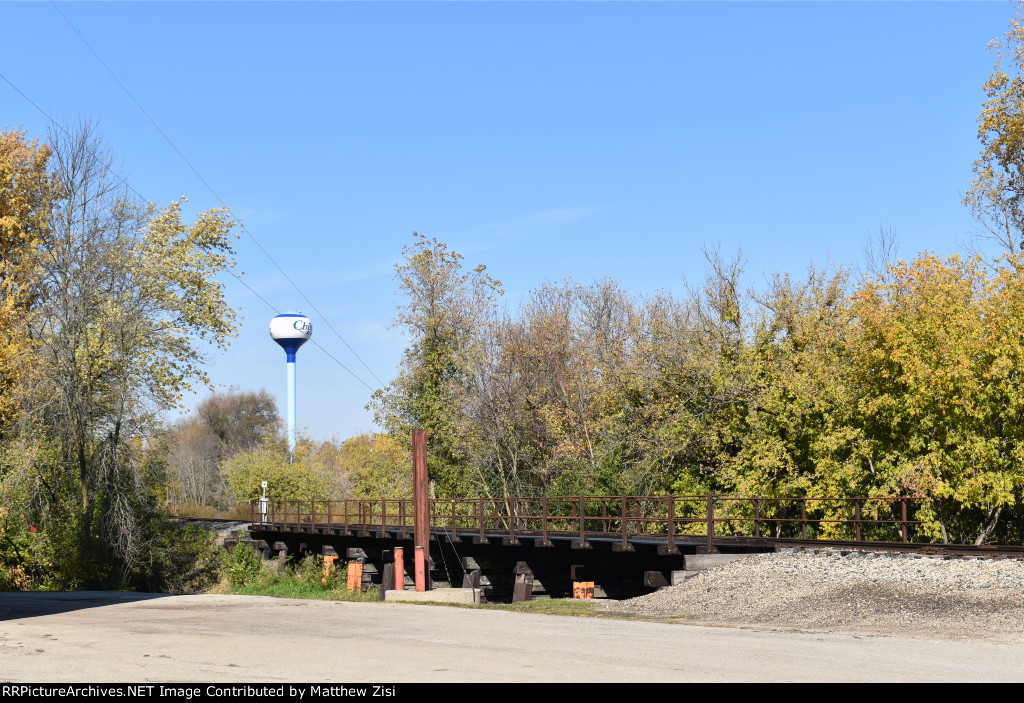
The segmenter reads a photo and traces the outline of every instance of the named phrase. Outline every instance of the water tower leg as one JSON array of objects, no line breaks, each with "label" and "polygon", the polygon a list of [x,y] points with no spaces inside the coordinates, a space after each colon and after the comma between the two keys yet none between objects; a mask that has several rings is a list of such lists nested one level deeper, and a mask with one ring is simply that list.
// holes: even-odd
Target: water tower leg
[{"label": "water tower leg", "polygon": [[287,435],[289,459],[294,452],[297,441],[296,426],[296,364],[293,357],[286,365],[287,369]]}]

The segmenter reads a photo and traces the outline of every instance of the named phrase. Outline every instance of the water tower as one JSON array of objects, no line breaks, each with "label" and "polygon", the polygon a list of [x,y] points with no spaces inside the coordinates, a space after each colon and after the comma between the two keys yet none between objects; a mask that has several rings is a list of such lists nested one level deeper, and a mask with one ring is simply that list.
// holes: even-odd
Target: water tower
[{"label": "water tower", "polygon": [[286,351],[287,387],[287,438],[290,458],[293,453],[296,445],[296,354],[299,347],[311,338],[312,332],[312,325],[310,319],[299,312],[290,312],[278,315],[271,320],[269,329],[271,337]]}]

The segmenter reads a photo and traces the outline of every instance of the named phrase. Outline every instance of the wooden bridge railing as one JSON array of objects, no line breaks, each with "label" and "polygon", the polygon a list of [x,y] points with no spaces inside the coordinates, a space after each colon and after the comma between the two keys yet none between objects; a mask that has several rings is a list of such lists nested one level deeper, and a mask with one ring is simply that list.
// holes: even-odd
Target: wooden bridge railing
[{"label": "wooden bridge railing", "polygon": [[[556,496],[430,500],[429,505],[430,530],[483,536],[499,532],[515,541],[517,534],[540,537],[577,535],[581,542],[592,536],[619,537],[626,541],[645,536],[667,541],[670,547],[677,538],[692,541],[695,536],[715,537],[738,536],[761,538],[826,539],[860,541],[927,541],[920,531],[921,520],[911,519],[925,500],[919,497],[841,498],[738,497],[716,494],[672,496]],[[384,529],[406,539],[413,534],[413,499],[348,500],[271,500],[251,503],[252,523],[287,529],[345,529],[366,535],[372,529]]]}]

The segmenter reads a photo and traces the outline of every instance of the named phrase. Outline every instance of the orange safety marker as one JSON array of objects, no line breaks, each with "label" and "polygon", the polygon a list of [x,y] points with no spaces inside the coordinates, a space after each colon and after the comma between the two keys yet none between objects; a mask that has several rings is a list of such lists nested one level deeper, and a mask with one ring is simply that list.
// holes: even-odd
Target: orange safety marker
[{"label": "orange safety marker", "polygon": [[594,599],[594,582],[573,582],[573,599]]},{"label": "orange safety marker", "polygon": [[402,591],[405,587],[404,558],[404,548],[396,547],[394,550],[394,590]]},{"label": "orange safety marker", "polygon": [[347,591],[352,592],[361,593],[363,566],[362,562],[357,560],[349,561],[347,576]]},{"label": "orange safety marker", "polygon": [[424,550],[422,546],[416,546],[415,551],[415,591],[426,591],[426,574]]},{"label": "orange safety marker", "polygon": [[324,567],[322,571],[323,576],[321,580],[322,584],[326,585],[331,572],[336,570],[335,562],[338,557],[334,556],[324,556],[323,559],[324,563]]}]

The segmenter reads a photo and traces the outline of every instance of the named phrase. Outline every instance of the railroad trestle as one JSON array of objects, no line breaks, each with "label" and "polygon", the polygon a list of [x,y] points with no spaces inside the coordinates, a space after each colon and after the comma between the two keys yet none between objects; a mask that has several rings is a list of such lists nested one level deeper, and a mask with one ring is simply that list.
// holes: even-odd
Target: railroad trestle
[{"label": "railroad trestle", "polygon": [[[479,586],[486,601],[571,596],[575,582],[593,582],[596,597],[627,598],[678,582],[709,566],[750,553],[775,551],[780,543],[809,542],[827,537],[865,545],[879,541],[909,545],[919,522],[911,518],[919,499],[906,497],[873,499],[743,498],[713,494],[696,496],[587,496],[436,500],[426,502],[429,579],[438,586]],[[413,500],[257,501],[251,504],[251,536],[267,557],[316,553],[363,561],[363,583],[380,585],[385,565],[392,563],[395,547],[413,547],[416,531]]]}]

